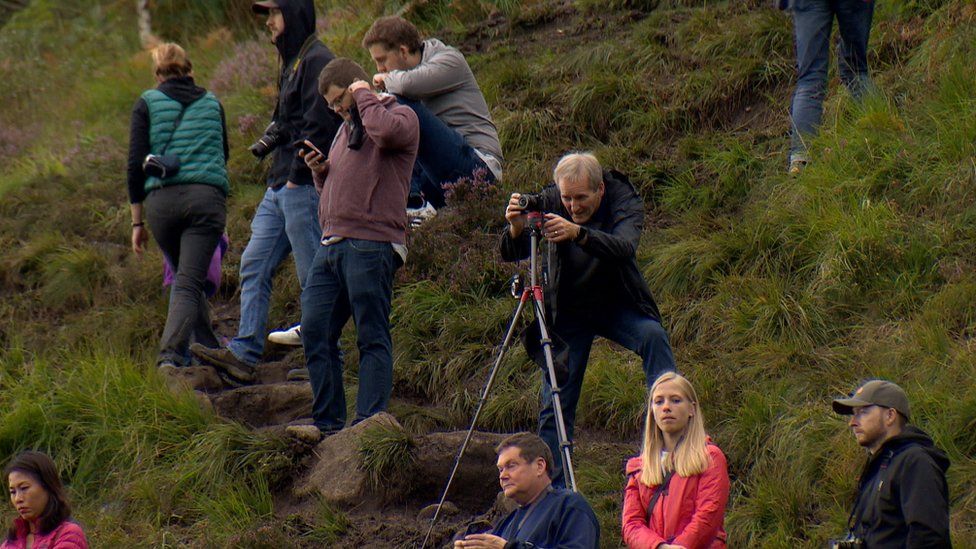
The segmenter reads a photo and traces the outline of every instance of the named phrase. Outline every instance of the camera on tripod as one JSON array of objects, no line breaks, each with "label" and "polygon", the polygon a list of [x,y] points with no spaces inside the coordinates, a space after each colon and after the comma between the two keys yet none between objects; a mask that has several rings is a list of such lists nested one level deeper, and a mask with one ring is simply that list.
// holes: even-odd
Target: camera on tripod
[{"label": "camera on tripod", "polygon": [[528,212],[541,212],[543,207],[541,193],[528,193],[520,195],[518,202],[519,207]]}]

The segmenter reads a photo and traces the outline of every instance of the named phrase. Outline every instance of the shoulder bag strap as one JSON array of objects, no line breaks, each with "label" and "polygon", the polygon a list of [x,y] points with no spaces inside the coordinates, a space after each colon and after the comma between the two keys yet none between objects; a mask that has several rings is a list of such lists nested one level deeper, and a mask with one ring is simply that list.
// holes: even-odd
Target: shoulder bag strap
[{"label": "shoulder bag strap", "polygon": [[674,470],[668,472],[660,485],[656,488],[648,505],[647,512],[648,522],[650,519],[654,508],[662,493],[666,492],[670,481],[675,472]]}]

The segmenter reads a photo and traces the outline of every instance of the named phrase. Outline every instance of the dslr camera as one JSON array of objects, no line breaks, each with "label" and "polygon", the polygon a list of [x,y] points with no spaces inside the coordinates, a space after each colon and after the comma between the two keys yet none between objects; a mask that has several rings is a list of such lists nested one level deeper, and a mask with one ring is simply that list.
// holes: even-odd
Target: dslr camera
[{"label": "dslr camera", "polygon": [[526,211],[542,212],[542,200],[541,193],[526,193],[520,195],[518,202],[519,207]]},{"label": "dslr camera", "polygon": [[265,157],[280,145],[286,139],[281,127],[272,121],[265,130],[263,135],[252,145],[248,149],[253,155],[259,159],[263,159]]},{"label": "dslr camera", "polygon": [[828,544],[828,549],[865,549],[865,544],[860,538],[851,535],[843,539],[830,540]]}]

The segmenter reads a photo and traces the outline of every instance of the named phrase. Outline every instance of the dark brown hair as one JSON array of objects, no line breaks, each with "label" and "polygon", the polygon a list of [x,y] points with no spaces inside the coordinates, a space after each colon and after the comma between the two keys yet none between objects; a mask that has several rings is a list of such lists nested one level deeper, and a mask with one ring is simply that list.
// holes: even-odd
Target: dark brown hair
[{"label": "dark brown hair", "polygon": [[319,76],[318,90],[320,94],[324,96],[328,90],[330,86],[336,86],[340,88],[345,88],[357,80],[369,81],[369,77],[363,68],[359,64],[352,60],[347,58],[335,58],[322,70]]},{"label": "dark brown hair", "polygon": [[527,432],[520,432],[509,436],[502,440],[496,448],[496,453],[499,454],[503,451],[511,447],[515,447],[519,449],[521,458],[529,463],[533,463],[537,458],[542,458],[546,465],[546,473],[551,479],[553,464],[553,456],[549,447],[542,438],[535,434]]},{"label": "dark brown hair", "polygon": [[372,25],[365,35],[362,42],[363,47],[367,49],[378,43],[388,50],[393,50],[402,45],[406,47],[411,54],[417,52],[421,46],[421,39],[419,31],[413,24],[399,16],[393,16],[380,17]]},{"label": "dark brown hair", "polygon": [[[19,472],[32,476],[48,494],[48,503],[39,518],[39,532],[43,535],[50,533],[71,516],[71,509],[63,486],[54,463],[46,454],[34,451],[24,451],[12,459],[7,466],[4,473],[5,482],[9,487],[9,477],[12,472]],[[16,539],[16,527],[12,525],[8,533],[8,540]]]}]

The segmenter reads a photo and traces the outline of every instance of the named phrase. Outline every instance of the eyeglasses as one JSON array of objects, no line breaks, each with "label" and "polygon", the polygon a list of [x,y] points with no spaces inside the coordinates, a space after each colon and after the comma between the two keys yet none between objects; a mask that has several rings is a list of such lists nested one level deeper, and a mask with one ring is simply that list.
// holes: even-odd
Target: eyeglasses
[{"label": "eyeglasses", "polygon": [[341,94],[332,101],[327,102],[327,106],[334,111],[338,109],[345,97],[348,92],[348,88],[345,88]]}]

